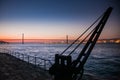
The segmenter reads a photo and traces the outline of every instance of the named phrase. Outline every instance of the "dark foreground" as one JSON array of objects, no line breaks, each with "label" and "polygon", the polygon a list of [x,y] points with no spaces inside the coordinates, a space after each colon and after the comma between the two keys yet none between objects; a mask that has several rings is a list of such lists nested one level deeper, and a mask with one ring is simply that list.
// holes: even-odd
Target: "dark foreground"
[{"label": "dark foreground", "polygon": [[[48,73],[39,68],[34,65],[30,64],[28,64],[28,63],[14,57],[8,54],[2,53],[0,53],[0,80],[52,80],[50,76],[47,74]],[[97,79],[96,79],[90,76],[85,74],[82,80],[99,80]]]},{"label": "dark foreground", "polygon": [[[97,46],[94,52],[93,50],[93,55],[91,56],[90,57],[86,64],[84,68],[85,69],[82,80],[120,80],[120,68],[119,70],[120,66],[119,53],[120,51],[115,48],[114,50],[111,48],[109,48],[110,47],[112,46],[109,46],[108,49],[106,49],[106,47],[104,52],[109,50],[109,53],[108,51],[109,55],[110,56],[108,56],[101,53],[95,51],[97,50],[98,51],[99,47],[97,49]],[[39,68],[34,66],[35,65],[29,64],[26,62],[20,60],[14,57],[4,53],[0,53],[0,80],[52,80],[50,76],[46,72]],[[113,53],[115,55],[110,55],[111,54]],[[99,56],[95,56],[96,55],[97,55]],[[108,57],[111,56],[113,57]],[[94,53],[98,53],[96,54]],[[119,52],[116,52],[117,51]],[[103,55],[100,55],[101,54]],[[98,54],[99,53],[99,55]]]},{"label": "dark foreground", "polygon": [[41,69],[35,67],[34,65],[30,64],[29,64],[14,57],[4,53],[0,53],[0,80],[50,80],[50,78],[48,74],[44,71]]}]

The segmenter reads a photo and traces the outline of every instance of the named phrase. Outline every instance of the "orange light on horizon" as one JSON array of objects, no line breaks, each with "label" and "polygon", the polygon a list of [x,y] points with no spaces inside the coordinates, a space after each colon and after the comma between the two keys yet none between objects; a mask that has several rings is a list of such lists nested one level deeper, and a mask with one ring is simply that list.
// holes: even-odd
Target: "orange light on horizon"
[{"label": "orange light on horizon", "polygon": [[116,40],[115,43],[120,43],[120,40]]},{"label": "orange light on horizon", "polygon": [[[59,42],[65,42],[67,40],[61,39],[26,39],[23,41],[28,43],[31,42],[37,42],[35,43],[40,42],[41,42],[44,43],[42,42],[46,43]],[[15,42],[19,43],[22,43],[22,39],[0,39],[0,41],[3,41],[13,43],[17,43]]]}]

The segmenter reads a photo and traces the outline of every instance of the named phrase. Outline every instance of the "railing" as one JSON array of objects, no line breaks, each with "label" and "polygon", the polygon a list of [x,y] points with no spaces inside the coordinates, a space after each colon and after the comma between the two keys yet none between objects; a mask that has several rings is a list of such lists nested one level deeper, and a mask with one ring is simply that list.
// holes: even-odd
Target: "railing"
[{"label": "railing", "polygon": [[35,56],[32,56],[18,52],[12,51],[5,49],[0,49],[0,52],[10,54],[10,55],[22,60],[35,65],[36,66],[42,68],[44,70],[48,70],[50,66],[51,66],[53,61],[46,59]]}]

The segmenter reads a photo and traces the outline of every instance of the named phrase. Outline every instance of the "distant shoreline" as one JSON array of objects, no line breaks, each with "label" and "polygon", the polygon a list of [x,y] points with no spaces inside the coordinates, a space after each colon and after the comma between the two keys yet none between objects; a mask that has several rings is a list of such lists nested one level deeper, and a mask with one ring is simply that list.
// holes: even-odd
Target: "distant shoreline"
[{"label": "distant shoreline", "polygon": [[[24,39],[24,42],[27,43],[39,43],[43,44],[47,43],[52,44],[50,43],[55,44],[66,44],[66,40],[64,39]],[[116,38],[112,39],[100,39],[96,42],[99,43],[120,43],[120,38]],[[16,44],[21,43],[22,43],[22,40],[20,39],[0,39],[0,41],[3,41],[9,43],[18,43]],[[70,45],[74,40],[73,39],[69,39],[68,42]],[[79,40],[75,43],[78,43],[82,40]],[[87,41],[84,41],[85,44]]]},{"label": "distant shoreline", "polygon": [[[42,42],[44,43],[38,42],[25,42],[23,45],[26,44],[63,44],[70,45],[70,43],[66,44],[68,43],[46,43]],[[18,42],[11,42],[13,43],[8,43],[8,45],[11,44],[21,44],[22,45],[22,43]],[[95,43],[98,44],[120,44],[120,43]],[[81,43],[84,44],[86,43]],[[78,44],[77,42],[76,44]],[[1,43],[0,45],[2,45]],[[3,43],[3,45],[4,45],[4,44]],[[5,45],[6,45],[6,44],[5,43]]]}]

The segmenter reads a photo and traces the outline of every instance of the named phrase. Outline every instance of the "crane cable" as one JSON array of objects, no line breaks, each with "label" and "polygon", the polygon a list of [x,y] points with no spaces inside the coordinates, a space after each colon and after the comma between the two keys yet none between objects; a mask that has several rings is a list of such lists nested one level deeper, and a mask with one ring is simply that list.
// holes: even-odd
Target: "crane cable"
[{"label": "crane cable", "polygon": [[72,50],[73,51],[68,54],[70,55],[83,43],[90,35],[96,28],[96,27],[90,32],[89,33],[77,46]]},{"label": "crane cable", "polygon": [[[70,47],[82,37],[93,25],[100,20],[100,18],[106,13],[104,13],[99,17],[98,17],[96,21],[94,21],[92,25],[85,30],[76,40],[73,40],[75,41],[71,43],[60,55],[63,55]],[[93,30],[94,30],[94,29],[93,28]],[[71,54],[71,53],[70,52],[70,54]]]}]

